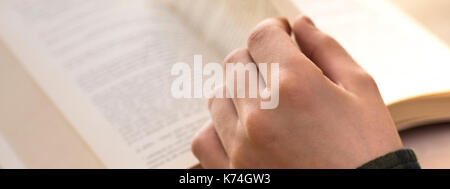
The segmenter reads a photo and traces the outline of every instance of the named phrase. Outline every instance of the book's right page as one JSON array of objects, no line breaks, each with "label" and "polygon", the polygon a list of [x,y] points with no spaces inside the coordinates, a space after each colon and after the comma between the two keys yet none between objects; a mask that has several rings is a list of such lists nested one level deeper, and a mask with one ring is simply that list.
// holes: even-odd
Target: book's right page
[{"label": "book's right page", "polygon": [[362,67],[368,71],[375,79],[385,102],[388,104],[419,95],[445,91],[450,91],[450,75],[448,71],[450,67],[450,49],[429,32],[389,2],[382,0],[307,0],[293,0],[303,13],[311,17],[319,28],[334,37],[343,45]]}]

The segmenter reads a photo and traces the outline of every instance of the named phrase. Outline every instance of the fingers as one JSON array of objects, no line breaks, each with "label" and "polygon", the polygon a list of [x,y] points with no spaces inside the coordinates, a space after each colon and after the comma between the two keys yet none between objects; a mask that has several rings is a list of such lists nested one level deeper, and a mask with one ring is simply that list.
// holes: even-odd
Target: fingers
[{"label": "fingers", "polygon": [[259,74],[256,66],[253,61],[246,47],[234,51],[229,55],[225,58],[224,65],[227,74],[226,79],[226,84],[228,92],[232,94],[232,101],[236,108],[237,113],[239,118],[244,118],[252,108],[253,109],[258,108],[259,105],[258,82],[265,82],[260,80]]},{"label": "fingers", "polygon": [[[282,18],[271,18],[264,21],[257,25],[251,34],[248,40],[248,50],[252,58],[257,64],[264,63],[279,63],[280,77],[283,71],[288,71],[299,76],[299,77],[306,78],[316,77],[320,70],[299,50],[297,46],[292,40],[290,36],[290,27],[288,21]],[[314,81],[314,78],[309,80]]]},{"label": "fingers", "polygon": [[[237,130],[238,116],[233,103],[230,98],[213,98],[215,97],[209,99],[208,105],[209,109],[212,119],[213,124],[225,150],[229,154],[235,134]],[[216,89],[216,93],[222,92],[226,90],[224,86]]]},{"label": "fingers", "polygon": [[194,139],[191,145],[191,149],[194,154],[199,160],[201,163],[202,167],[207,168],[214,168],[218,169],[229,168],[229,160],[212,123],[213,122],[208,122],[198,133]]},{"label": "fingers", "polygon": [[317,29],[311,19],[305,16],[298,17],[293,25],[293,32],[297,42],[300,47],[302,52],[320,68],[326,76],[336,84],[344,86],[344,88],[352,88],[353,82],[355,80],[354,76],[357,74],[362,74],[366,73],[362,69],[351,57],[341,45],[336,40]]}]

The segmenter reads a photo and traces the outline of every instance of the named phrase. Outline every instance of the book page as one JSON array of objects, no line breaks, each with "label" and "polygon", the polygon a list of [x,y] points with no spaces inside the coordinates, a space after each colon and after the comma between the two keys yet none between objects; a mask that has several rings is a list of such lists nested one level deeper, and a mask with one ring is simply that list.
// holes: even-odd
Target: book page
[{"label": "book page", "polygon": [[0,132],[0,169],[21,169],[26,168],[25,164],[23,163],[14,151],[9,144],[4,138]]},{"label": "book page", "polygon": [[[0,134],[21,161],[26,167],[31,169],[40,168],[103,168],[105,167],[88,145],[75,130],[54,104],[31,77],[22,64],[0,40]],[[0,156],[7,155],[4,150],[0,150]],[[7,163],[4,167],[8,167]]]},{"label": "book page", "polygon": [[372,75],[377,83],[385,103],[389,104],[412,97],[439,92],[450,91],[450,75],[448,71],[450,67],[450,49],[425,29],[390,3],[384,0],[309,0],[293,0],[302,12],[311,17],[320,29],[334,37],[344,46],[360,65]]},{"label": "book page", "polygon": [[[233,50],[247,45],[247,39],[251,31],[258,23],[266,18],[285,16],[289,13],[292,15],[298,15],[298,9],[292,5],[290,0],[212,0],[192,0],[188,1],[170,0],[162,0],[170,7],[199,33],[204,37],[205,41],[213,45],[222,56],[225,56]],[[279,9],[282,5],[286,10],[282,12]],[[288,9],[289,8],[294,8],[294,10]]]},{"label": "book page", "polygon": [[193,54],[204,54],[203,60],[208,62],[221,60],[215,51],[205,45],[194,31],[188,27],[178,18],[156,1],[81,1],[77,0],[63,1],[34,1],[25,0],[11,2],[1,7],[0,24],[0,36],[25,66],[25,67],[106,165],[111,168],[161,168],[188,167],[197,163],[190,151],[190,143],[194,133],[207,121],[208,115],[204,99],[174,99],[170,93],[170,85],[173,78],[170,74],[171,66],[178,61],[193,62]]},{"label": "book page", "polygon": [[[72,0],[63,2],[51,0],[39,1],[23,0],[5,3],[1,8],[0,21],[0,36],[23,63],[28,70],[107,167],[116,168],[130,167],[141,168],[170,168],[189,167],[195,164],[196,160],[190,151],[190,143],[194,133],[207,121],[208,116],[205,99],[174,99],[170,93],[170,86],[174,77],[170,75],[171,66],[177,62],[186,62],[192,64],[194,54],[203,54],[203,62],[220,62],[229,51],[245,43],[250,29],[265,17],[280,16],[275,7],[268,1],[261,3],[254,1],[193,1],[197,8],[188,16],[179,8],[183,7],[180,0],[180,7],[174,7],[160,0],[152,1],[108,1],[104,0],[88,1]],[[252,15],[243,20],[240,13],[246,12]]]},{"label": "book page", "polygon": [[384,100],[388,104],[416,96],[450,90],[450,74],[445,73],[450,69],[450,49],[437,39],[433,35],[387,1],[355,0],[317,0],[313,1],[307,0],[252,0],[243,2],[238,0],[219,1],[199,0],[190,1],[164,0],[193,25],[211,41],[218,45],[218,50],[225,54],[236,48],[244,46],[249,32],[260,20],[269,17],[285,16],[292,21],[298,14],[303,13],[311,17],[320,29],[334,37],[344,46],[360,65],[372,75],[377,83]]}]

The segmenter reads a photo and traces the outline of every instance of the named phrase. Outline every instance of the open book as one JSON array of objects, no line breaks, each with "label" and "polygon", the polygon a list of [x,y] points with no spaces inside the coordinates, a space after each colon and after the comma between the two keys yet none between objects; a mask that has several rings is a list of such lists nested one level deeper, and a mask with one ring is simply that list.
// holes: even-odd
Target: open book
[{"label": "open book", "polygon": [[245,45],[250,30],[261,20],[268,17],[286,16],[292,21],[301,11],[311,17],[321,29],[335,37],[375,79],[399,129],[423,123],[450,119],[450,73],[450,51],[447,47],[409,18],[386,2],[365,0],[243,0],[95,0],[91,1],[73,0],[60,1],[48,0],[34,1],[30,0],[12,1],[7,0],[0,3],[0,40],[41,88],[102,163],[109,168],[187,168],[196,165],[197,161],[190,151],[190,141],[198,129],[209,119],[205,99],[174,99],[170,93],[170,85],[174,78],[170,73],[172,65],[178,62],[193,62],[193,54],[203,54],[203,62],[221,62],[231,50]]}]

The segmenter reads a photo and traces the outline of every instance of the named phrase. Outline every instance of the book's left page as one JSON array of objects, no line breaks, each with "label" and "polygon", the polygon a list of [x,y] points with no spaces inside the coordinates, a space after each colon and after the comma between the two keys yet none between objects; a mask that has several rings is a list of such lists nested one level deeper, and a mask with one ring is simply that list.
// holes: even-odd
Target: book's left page
[{"label": "book's left page", "polygon": [[5,140],[1,133],[0,134],[0,153],[1,151],[0,160],[0,169],[21,169],[26,167],[11,147],[9,143]]},{"label": "book's left page", "polygon": [[[0,163],[2,168],[11,168],[18,167],[16,162],[20,162],[25,168],[103,168],[104,166],[80,136],[63,116],[55,105],[24,69],[22,65],[1,41],[0,44],[0,135],[2,135],[5,144],[0,149]],[[17,159],[20,161],[9,161],[9,159]]]},{"label": "book's left page", "polygon": [[70,0],[64,1],[44,0],[40,1],[23,0],[19,1],[3,1],[0,5],[0,38],[23,65],[25,69],[55,104],[61,112],[105,165],[110,168],[173,168],[190,167],[197,162],[190,151],[190,142],[193,135],[208,119],[207,109],[203,99],[174,99],[170,93],[170,84],[174,77],[170,75],[171,66],[178,61],[193,62],[193,54],[200,53],[204,55],[204,62],[217,61],[221,59],[212,48],[208,48],[189,27],[157,1],[112,1],[100,0],[90,1]]}]

